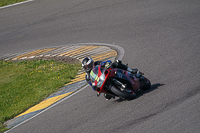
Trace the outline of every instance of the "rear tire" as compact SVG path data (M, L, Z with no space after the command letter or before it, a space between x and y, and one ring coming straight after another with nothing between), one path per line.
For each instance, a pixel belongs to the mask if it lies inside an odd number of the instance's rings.
M139 80L140 84L142 84L142 85L141 89L144 90L146 90L150 89L151 85L150 79L149 81L146 77L142 76Z
M112 86L111 89L112 92L116 95L123 98L130 100L134 99L136 96L135 91L134 93L131 89L131 93L125 91L121 91L121 90L114 86Z

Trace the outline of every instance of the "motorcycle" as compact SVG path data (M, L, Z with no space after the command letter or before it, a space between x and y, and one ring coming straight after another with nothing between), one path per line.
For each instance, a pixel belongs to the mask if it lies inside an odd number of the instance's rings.
M139 77L134 74L133 74L128 71L116 68L112 68L110 67L106 68L100 65L97 65L90 73L91 81L93 89L97 91L97 95L98 97L101 93L105 93L103 94L111 97L109 98L115 98L115 96L118 97L129 100L136 98L136 93L140 91L141 90L146 90L150 88L151 87L151 83L146 77L142 76L144 74L140 72L136 73L141 75Z

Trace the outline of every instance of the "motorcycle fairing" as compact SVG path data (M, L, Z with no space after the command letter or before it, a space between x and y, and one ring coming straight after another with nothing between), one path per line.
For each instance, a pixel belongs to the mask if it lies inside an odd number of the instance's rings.
M114 68L115 69L111 69L111 77L113 77L125 84L127 84L130 89L131 87L134 91L138 90L138 89L140 85L139 84L139 80L134 76L136 75L134 75L129 72L125 70Z
M102 85L105 79L105 74L104 73L105 69L100 66L102 65L97 65L90 73L91 78L92 86L100 88Z
M101 66L102 65L98 65L90 72L92 87L99 93L107 93L108 91L109 90L105 90L104 86L105 82L110 81L107 79L114 78L115 78L121 82L128 85L129 88L136 92L140 86L139 84L139 80L133 75L129 72L125 70L114 68L109 68L107 69Z

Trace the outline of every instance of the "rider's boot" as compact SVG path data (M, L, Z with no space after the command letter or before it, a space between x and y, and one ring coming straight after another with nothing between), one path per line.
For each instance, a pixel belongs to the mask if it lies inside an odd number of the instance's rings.
M143 74L144 76L144 73L139 71L139 69L136 74L135 74L137 78L140 78Z
M135 75L137 78L140 78L141 76L144 75L144 73L139 71L137 68L136 69L132 69L132 72L131 73L135 74ZM129 69L129 68L128 68ZM129 70L130 71L130 70Z
M115 98L114 97L107 94L104 94L104 98L105 96L106 100L110 100L111 98Z
M128 67L128 63L127 65L123 64L121 60L117 60L113 63L113 67L118 68L120 68L128 71L132 73L135 73L139 70L137 69L132 69Z
M135 69L130 69L128 66L127 71L128 71L134 74L136 74L138 70L137 68Z

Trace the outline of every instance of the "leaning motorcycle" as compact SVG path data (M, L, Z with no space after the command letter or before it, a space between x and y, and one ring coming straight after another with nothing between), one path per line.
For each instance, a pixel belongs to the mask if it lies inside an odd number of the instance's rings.
M110 67L106 68L100 65L97 65L90 73L91 81L93 89L97 91L97 96L98 96L102 93L106 94L114 98L116 97L114 96L119 97L125 99L131 100L135 98L136 97L136 93L141 90L146 90L150 88L151 87L151 83L150 82L146 77L142 76L142 74L141 72L137 74L141 74L139 77L134 74L133 74L128 71L116 68L114 68Z

